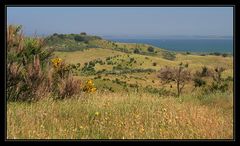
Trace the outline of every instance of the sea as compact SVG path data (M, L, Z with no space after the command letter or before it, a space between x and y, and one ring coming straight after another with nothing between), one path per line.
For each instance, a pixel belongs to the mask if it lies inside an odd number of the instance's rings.
M148 44L161 48L172 51L181 52L187 52L206 53L215 53L213 52L226 53L233 54L234 50L233 45L233 39L231 38L150 38L152 39L146 38L130 38L112 37L106 37L106 39L113 41L119 42L132 43L139 43Z

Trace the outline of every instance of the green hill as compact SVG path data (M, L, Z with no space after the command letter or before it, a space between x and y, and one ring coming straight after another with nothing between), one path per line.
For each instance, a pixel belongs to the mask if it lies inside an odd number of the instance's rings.
M45 38L46 46L49 47L53 48L57 51L63 51L67 52L72 51L81 51L93 48L100 48L113 50L122 52L127 53L142 54L140 55L157 56L162 57L169 60L174 60L175 58L175 53L170 51L165 50L157 47L145 44L127 43L122 43L105 40L98 36L94 36L85 34L56 34L56 33L52 35Z
M93 36L84 34L55 34L45 38L46 46L49 47L55 48L54 57L59 57L65 60L66 63L75 65L77 64L81 64L80 68L81 70L75 74L76 77L84 80L90 78L94 78L98 89L110 89L114 91L127 91L135 88L135 84L144 88L148 86L155 87L155 89L160 90L163 86L157 77L157 71L166 66L175 67L182 62L189 63L189 69L193 73L205 66L209 68L214 68L220 65L226 69L223 74L223 77L233 76L233 70L232 57L227 57L211 55L201 56L202 55L185 54L173 52L149 45L145 44L127 43L122 43L105 40L97 36ZM185 92L190 93L193 87L193 83L189 83L186 88ZM170 89L167 85L166 89L175 90L175 88ZM127 87L129 88L122 88Z

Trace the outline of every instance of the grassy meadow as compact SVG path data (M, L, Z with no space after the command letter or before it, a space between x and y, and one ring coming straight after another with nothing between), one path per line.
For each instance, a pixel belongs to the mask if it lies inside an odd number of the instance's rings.
M45 99L35 103L8 103L8 108L7 113L8 117L7 128L8 138L51 139L231 139L233 135L232 95L218 93L211 95L212 101L209 98L207 102L190 99L194 97L181 97L181 100L171 97L161 97L147 94L133 93L129 94L123 93L96 93L92 95L84 95L61 101L54 101L49 99Z
M7 139L233 139L233 56L189 54L172 52L148 45L140 44L121 43L108 41L95 36L83 35L63 35L55 34L45 39L47 45L43 46L37 45L41 41L29 40L22 48L21 41L25 39L17 38L11 40L11 33L18 29L9 28L8 50L10 49L8 58L9 66L8 92L7 111ZM174 82L164 83L164 78L159 77L159 70L167 66L191 72L191 80L179 80L184 85L178 97L178 85ZM212 71L212 75L205 75L203 70L204 66L208 72ZM55 48L51 53L43 52L51 48ZM21 47L16 48L22 51L14 51L16 45ZM188 65L184 67L180 66L181 62ZM28 52L39 52L34 55ZM30 58L23 63L24 58ZM178 78L184 79L184 74ZM218 67L224 68L221 72ZM198 80L193 80L196 75ZM198 70L201 75L196 74ZM154 51L148 48L153 47ZM28 49L36 49L33 51ZM17 70L16 64L19 66Z

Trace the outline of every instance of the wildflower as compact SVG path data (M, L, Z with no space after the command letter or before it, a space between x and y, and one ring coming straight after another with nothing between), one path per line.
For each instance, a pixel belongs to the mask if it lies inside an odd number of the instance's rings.
M168 110L165 108L163 108L163 111L166 112Z
M95 92L96 90L96 88L92 88L91 91L91 92Z
M54 67L56 68L60 67L61 64L63 60L60 58L55 58L51 60Z
M88 80L87 83L89 85L94 85L92 80Z
M86 84L83 90L86 92L90 92L91 93L96 91L97 90L94 86L94 84L92 80L88 80L87 82L86 80Z
M99 112L95 112L95 115L98 116L99 114Z
M140 131L141 133L145 131L143 127L140 129Z
M77 130L77 128L75 128L74 127L73 132L76 132Z
M163 129L160 128L159 131L161 134L163 131Z
M140 117L137 113L136 116L136 118L139 118Z

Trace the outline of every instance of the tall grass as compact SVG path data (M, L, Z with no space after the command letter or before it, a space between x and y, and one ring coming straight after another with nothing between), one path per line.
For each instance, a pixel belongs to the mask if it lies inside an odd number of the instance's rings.
M211 105L205 104L191 100L185 100L181 101L175 98L165 98L142 93L143 94L111 93L97 93L95 94L88 94L69 99L62 100L53 100L47 98L34 103L8 102L7 107L7 138L12 139L16 138L45 139L132 139L229 139L233 138L233 110L231 100L224 99L231 99L232 96L220 93L222 98L211 103ZM226 104L230 106L223 106Z

